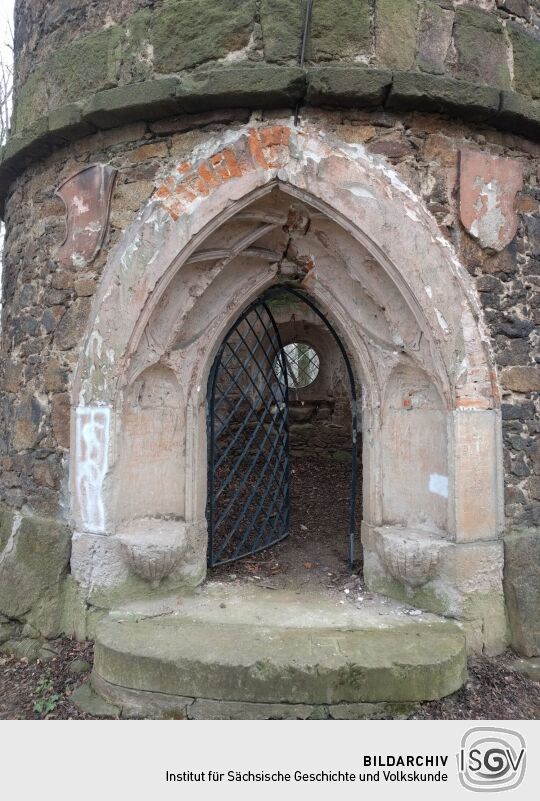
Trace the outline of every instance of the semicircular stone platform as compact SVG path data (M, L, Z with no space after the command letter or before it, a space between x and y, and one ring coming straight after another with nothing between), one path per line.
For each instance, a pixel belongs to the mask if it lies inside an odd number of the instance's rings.
M111 614L98 626L92 683L95 690L129 716L152 716L169 715L196 718L264 718L363 717L403 715L415 702L439 698L457 690L466 678L465 634L454 624L381 598L366 602L360 608L331 596L215 583L190 596L127 606Z

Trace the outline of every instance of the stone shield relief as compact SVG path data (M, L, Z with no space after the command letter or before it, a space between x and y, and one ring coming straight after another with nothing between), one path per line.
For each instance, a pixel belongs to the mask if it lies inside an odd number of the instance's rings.
M58 251L57 259L61 267L81 269L90 264L96 257L104 241L109 217L111 197L117 170L109 165L94 164L80 170L66 179L58 188L56 193L64 202L66 209L66 236Z

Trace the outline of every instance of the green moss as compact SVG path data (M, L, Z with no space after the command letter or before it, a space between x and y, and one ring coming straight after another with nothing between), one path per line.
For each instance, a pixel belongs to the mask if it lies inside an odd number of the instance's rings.
M240 50L248 45L255 21L256 7L255 0L166 0L156 13L152 34L152 42L154 49L154 62L156 71L162 73L171 73L226 56L230 52Z
M313 7L310 43L308 53L310 59L314 61L325 60L336 60L348 57L354 57L368 52L371 44L371 21L369 0L317 0Z
M454 39L457 55L457 72L462 76L472 81L498 86L502 88L509 88L511 82L508 61L507 43L501 26L497 19L472 9L462 9L457 12L454 33Z
M122 50L122 82L137 81L145 80L151 76L153 65L151 55L151 36L153 13L148 9L144 9L132 15L127 24L125 41Z
M26 129L39 117L47 114L49 108L46 77L46 70L43 68L38 68L32 73L24 84L16 94L13 112L12 123L12 133L15 135L19 134Z
M540 98L540 42L516 28L510 26L509 31L513 48L514 70L514 84L516 91L534 98Z
M44 637L55 636L59 633L62 596L61 586L66 573L69 560L71 539L70 534L67 528L53 520L35 517L22 517L19 525L16 530L12 545L0 563L0 612L13 619L29 621ZM9 511L2 525L3 533L9 520Z
M94 92L115 86L118 80L118 74L121 61L121 45L124 39L125 33L120 27L114 26L109 28L78 38L54 54L47 62L47 73L53 105L60 105L54 102L55 93L59 95L62 103L74 101Z
M484 30L494 32L501 32L501 24L497 18L493 14L485 12L481 10L470 7L461 7L456 10L456 24L471 26Z
M267 61L281 63L298 60L305 9L305 0L261 0L261 7L260 14L264 45L264 56Z
M31 126L34 120L47 114L50 109L78 100L95 92L116 85L121 59L121 46L125 33L120 27L113 27L80 37L59 50L49 57L43 66L34 71L17 94L14 111L14 132L19 133Z
M382 65L394 69L408 69L413 65L415 57L418 10L418 3L414 0L377 0L376 11L376 47L378 60Z

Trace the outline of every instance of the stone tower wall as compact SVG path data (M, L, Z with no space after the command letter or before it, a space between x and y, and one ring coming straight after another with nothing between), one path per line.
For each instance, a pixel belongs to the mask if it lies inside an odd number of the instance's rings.
M316 0L304 66L298 66L304 3L288 0L121 0L115 3L75 0L19 0L15 8L16 94L11 136L0 157L0 189L5 207L6 237L4 254L0 410L0 499L4 505L0 548L10 540L16 519L47 533L59 554L35 598L47 597L47 604L15 601L4 588L39 568L32 554L22 555L24 565L0 558L5 575L0 586L0 611L50 634L63 628L60 586L65 587L69 533L68 474L71 387L92 300L106 259L162 178L199 146L227 128L236 128L250 121L290 115L299 105L301 118L366 149L394 168L406 185L424 201L476 283L497 364L502 394L506 517L508 528L522 531L540 526L540 163L540 3L521 0L484 0L475 3L417 0ZM510 159L522 168L523 184L516 197L517 231L508 245L483 244L460 221L460 200L464 193L459 155L464 151ZM55 191L66 178L90 163L107 163L117 170L106 237L98 256L89 263L60 266L56 256L65 236L65 206ZM519 547L538 557L538 536Z

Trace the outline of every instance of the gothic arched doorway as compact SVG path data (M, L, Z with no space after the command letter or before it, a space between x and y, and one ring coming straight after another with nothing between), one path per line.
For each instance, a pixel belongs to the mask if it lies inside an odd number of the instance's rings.
M332 497L329 504L337 518L342 517L344 503L346 523L326 535L337 539L350 567L355 563L356 512L358 470L357 419L357 394L352 366L340 337L328 319L307 294L291 286L282 285L270 288L246 309L224 337L209 375L207 395L208 487L207 517L208 525L208 563L210 567L235 561L272 547L290 535L291 483L292 476L294 507L301 519L306 506L319 501L314 517L321 517L325 484L345 469L349 485L348 498ZM298 447L291 458L298 467L291 469L289 410L291 410L293 431L304 436L318 424L319 434L326 433L327 447L308 455L308 464L298 458ZM343 404L336 403L333 383L337 355L348 384L347 412L349 420L343 421ZM319 331L294 313L288 322L276 320L276 312L291 299L295 307L302 306L317 320ZM328 449L328 435L340 447L330 453L347 457L348 467L321 461L319 453ZM311 484L320 484L313 499L298 487L300 474ZM322 467L314 482L311 464L318 456ZM309 529L304 523L293 520L297 532ZM324 345L325 338L330 339L330 347Z

